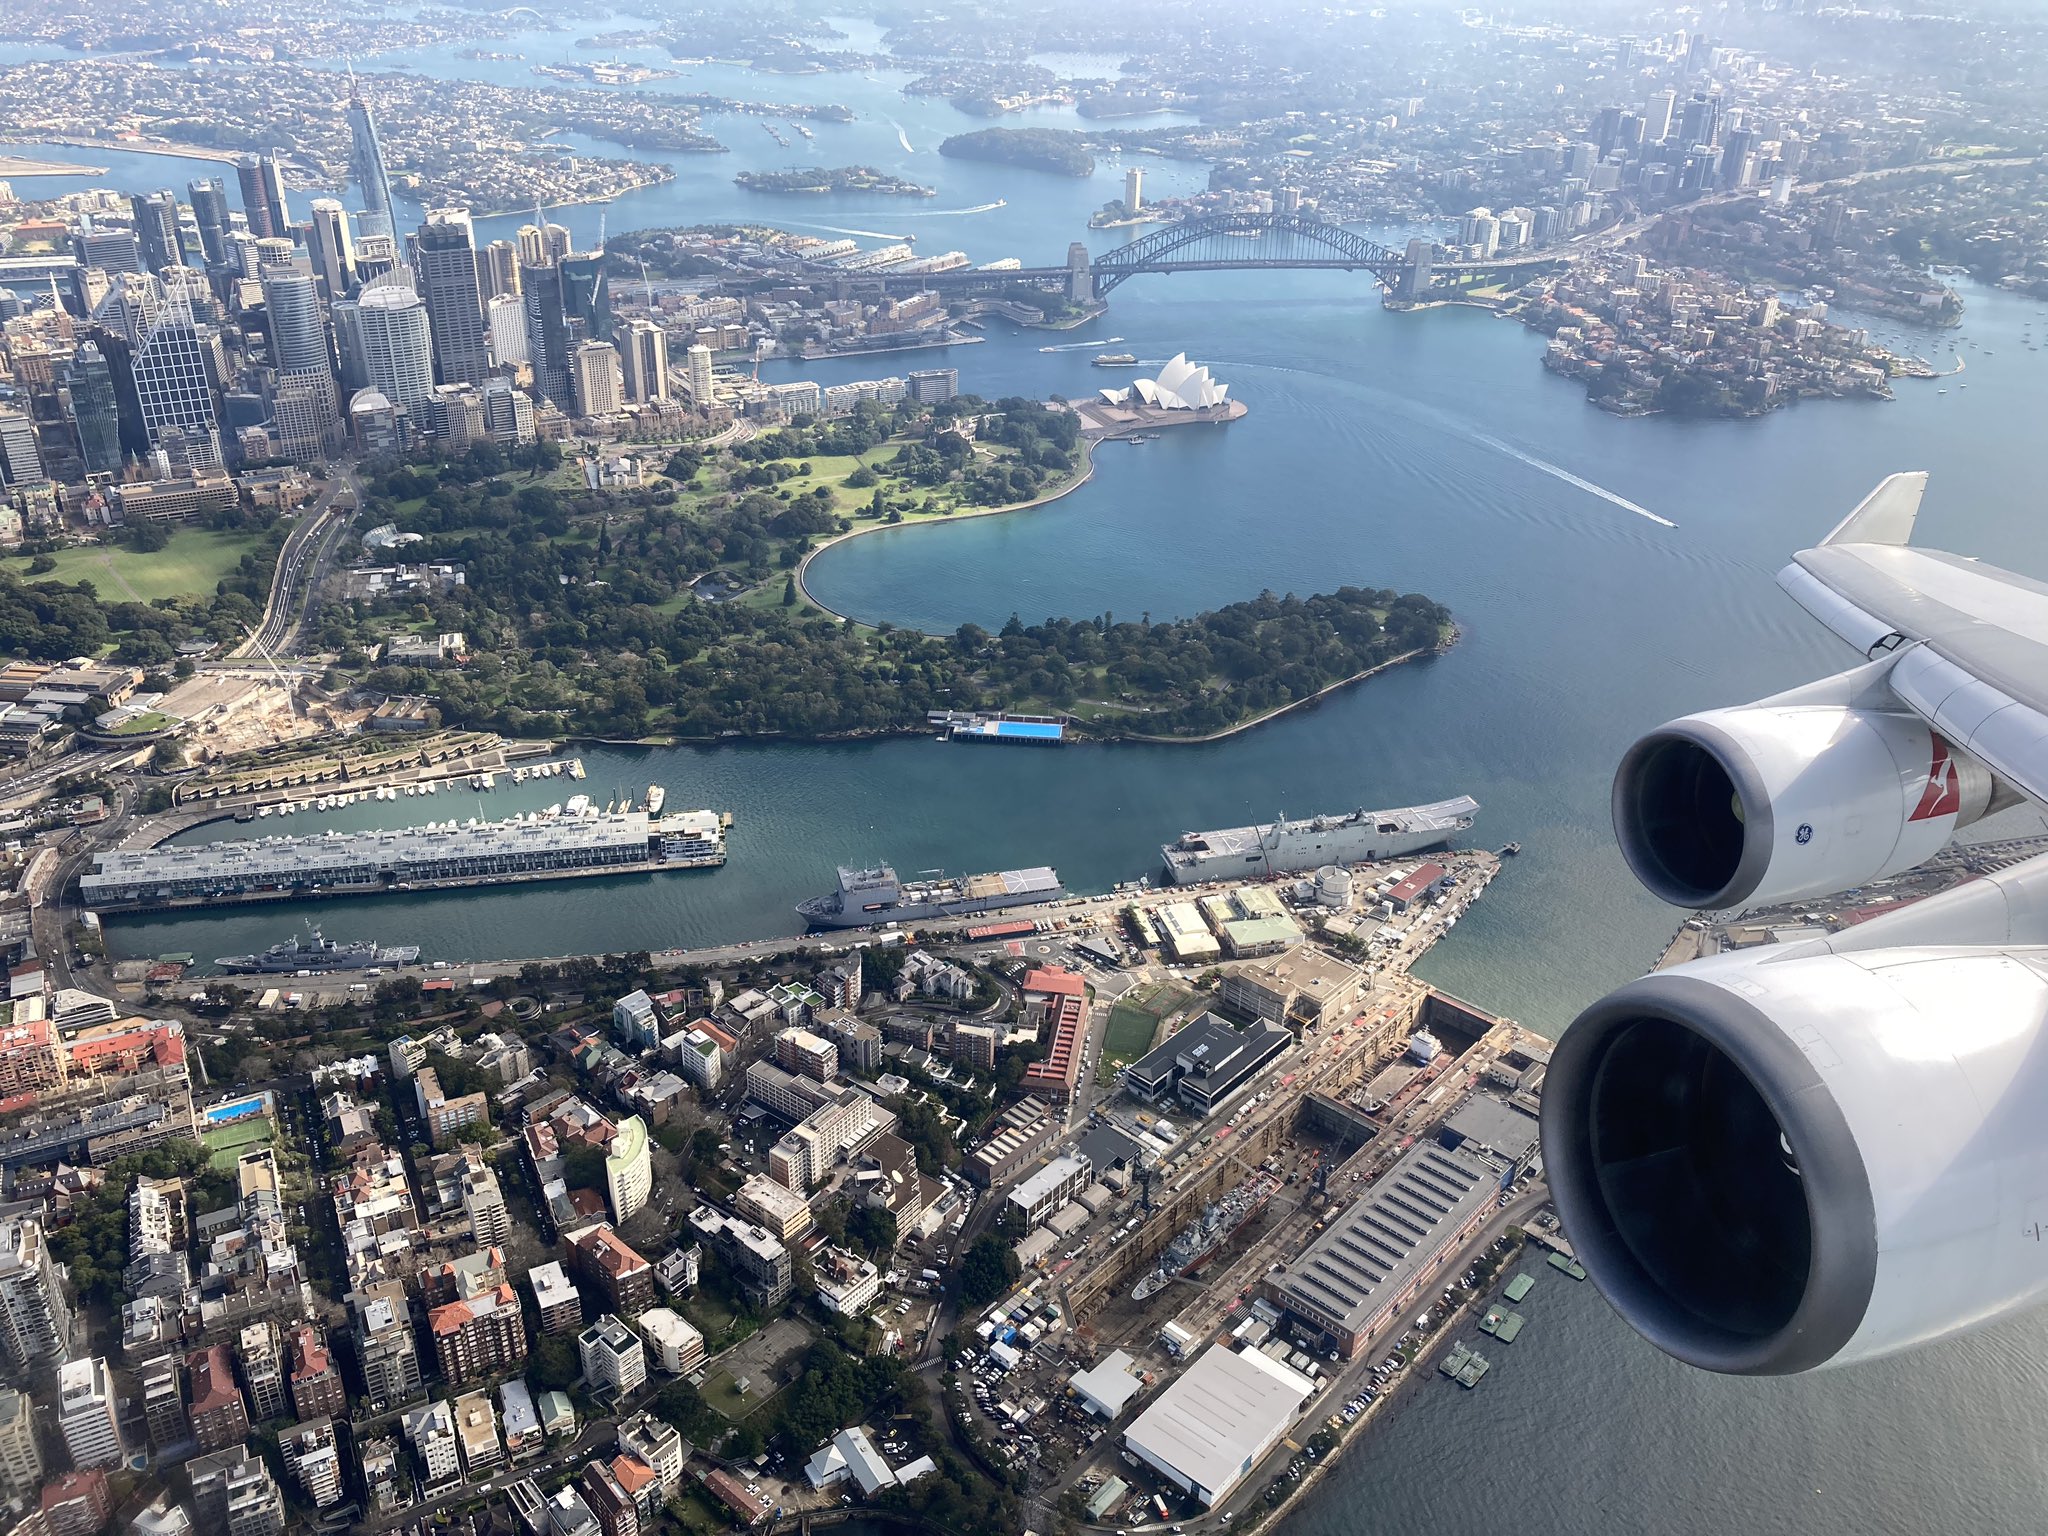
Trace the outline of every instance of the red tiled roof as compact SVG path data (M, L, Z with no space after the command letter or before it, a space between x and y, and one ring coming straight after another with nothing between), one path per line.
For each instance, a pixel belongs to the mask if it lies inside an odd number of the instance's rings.
M633 1495L656 1479L656 1474L644 1463L633 1456L622 1454L614 1458L611 1465L613 1475L620 1485L629 1495Z
M1085 995L1085 980L1080 974L1058 968L1041 968L1030 971L1023 980L1023 991L1081 996Z

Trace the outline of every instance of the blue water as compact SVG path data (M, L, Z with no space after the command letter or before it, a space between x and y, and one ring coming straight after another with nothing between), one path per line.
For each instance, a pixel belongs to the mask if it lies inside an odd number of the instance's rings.
M1251 410L1242 422L1103 449L1087 487L1033 512L873 536L832 550L813 569L819 596L847 612L935 629L1055 614L1183 614L1269 589L1307 593L1348 581L1422 590L1450 604L1463 634L1457 648L1243 737L1201 748L965 749L923 739L818 748L770 745L665 751L583 750L594 796L666 783L672 803L736 810L731 864L717 872L110 926L121 953L260 949L316 914L334 939L404 936L435 959L557 954L794 932L792 902L829 886L834 862L885 857L905 868L989 869L1050 861L1084 890L1142 873L1181 829L1472 792L1485 806L1477 836L1526 848L1423 969L1433 980L1547 1031L1652 960L1677 918L1638 892L1614 854L1605 805L1612 764L1635 734L1678 712L1756 697L1855 660L1775 590L1772 574L1890 471L1932 470L1922 540L2048 576L2048 522L2039 515L2047 363L2018 338L2041 315L2030 302L1973 288L1961 333L1896 335L1922 350L1974 338L1962 378L1901 386L1896 404L1809 402L1757 422L1616 421L1540 369L1537 337L1474 311L1387 315L1362 277L1218 275L1134 280L1082 342L1118 335L1142 358L1184 351L1210 364ZM1293 1536L1373 1530L1653 1532L2036 1532L2048 1490L2040 1443L2048 1325L2031 1319L1895 1363L1791 1382L1731 1382L1676 1367L1618 1325L1596 1294L1541 1270L1527 1329L1476 1393L1432 1387L1370 1438L1284 1528ZM1087 216L1121 181L1113 159L1086 182L940 159L932 147L973 121L860 76L765 77L701 69L679 84L737 95L848 101L861 116L804 152L822 164L862 159L939 185L936 211L874 198L803 205L820 225L925 233L920 248L1056 261ZM679 181L613 204L610 227L782 216L785 205L731 187L735 170L792 163L749 119L716 124L732 155L678 158ZM1041 335L996 333L946 355L972 391L1078 395L1112 377ZM499 813L567 796L555 784L333 812L320 827ZM923 364L911 356L769 366L773 377L857 378ZM1202 185L1202 168L1147 161L1155 187ZM152 161L122 166L143 187L183 182ZM583 242L596 235L599 209L564 215Z

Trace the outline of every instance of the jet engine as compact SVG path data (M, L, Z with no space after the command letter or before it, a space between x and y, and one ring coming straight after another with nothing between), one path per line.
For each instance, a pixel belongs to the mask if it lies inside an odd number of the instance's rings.
M1677 1359L1714 1371L1769 1376L1854 1361L1922 1344L2048 1300L2048 946L1857 948L1857 928L1831 941L1712 958L1644 977L1583 1012L1557 1044L1543 1090L1543 1154L1557 1213L1597 1285L1630 1325ZM2021 909L2009 893L1979 882L1963 913ZM1912 910L1863 927L1910 932Z
M1618 841L1634 873L1653 894L1679 907L1713 909L1776 904L1840 891L1912 868L1946 847L1955 832L1993 809L2000 790L1990 771L1909 713L1821 699L1807 703L1798 692L1761 703L1685 716L1643 736L1626 754L1613 781L1612 810Z

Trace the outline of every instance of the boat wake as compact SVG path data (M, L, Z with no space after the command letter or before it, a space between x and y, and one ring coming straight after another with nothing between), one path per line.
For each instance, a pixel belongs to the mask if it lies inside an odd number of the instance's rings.
M893 241L902 241L904 237L896 233L827 225L816 223L800 223L796 221L788 221L790 227L805 228L849 236L865 237Z
M1043 353L1059 353L1097 349L1108 344L1122 342L1125 338L1118 335L1081 342L1043 346L1039 350Z
M1665 528L1677 528L1675 522L1561 467L1483 433L1465 429L1471 438L1528 466Z
M906 131L902 125L891 120L891 126L895 128L899 143L905 153L915 153L914 147L908 137Z
M902 216L918 218L975 215L1003 208L1008 204L1004 198L992 202L966 208L950 210L933 209L907 213Z

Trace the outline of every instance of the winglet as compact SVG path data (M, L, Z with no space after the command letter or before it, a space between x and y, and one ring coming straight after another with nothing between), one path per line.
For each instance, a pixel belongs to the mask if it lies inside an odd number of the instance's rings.
M1896 473L1884 479L1822 542L1822 546L1853 543L1902 546L1909 543L1928 477L1925 471Z

